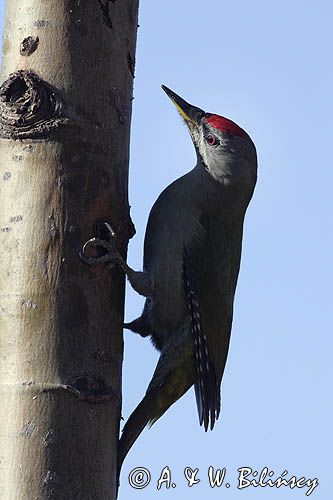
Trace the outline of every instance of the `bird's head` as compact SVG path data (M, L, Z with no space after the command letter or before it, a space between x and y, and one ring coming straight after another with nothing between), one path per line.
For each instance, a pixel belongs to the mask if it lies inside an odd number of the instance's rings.
M215 180L225 185L230 185L245 184L249 189L253 190L256 181L257 171L257 158L255 146L247 133L234 122L220 115L205 112L201 109L190 104L162 84L163 89L175 105L183 118L189 130L194 145L196 150L199 162Z

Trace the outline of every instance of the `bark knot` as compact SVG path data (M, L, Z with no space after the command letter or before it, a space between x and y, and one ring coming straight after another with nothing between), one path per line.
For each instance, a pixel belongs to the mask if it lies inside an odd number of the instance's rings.
M75 395L81 400L86 401L90 403L101 403L109 400L115 397L114 391L112 390L111 386L107 385L106 380L100 375L87 373L83 373L72 377L63 385L64 388Z
M31 55L38 48L39 42L39 37L27 36L22 42L20 48L20 54L27 57Z
M65 124L69 121L64 115L64 103L56 89L37 75L31 71L21 70L9 75L8 79L4 81L0 87L0 137L11 139L42 138L48 137L51 130Z

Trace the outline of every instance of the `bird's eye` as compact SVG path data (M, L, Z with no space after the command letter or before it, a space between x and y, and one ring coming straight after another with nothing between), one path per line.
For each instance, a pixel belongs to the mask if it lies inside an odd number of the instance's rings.
M219 144L219 141L216 136L210 133L205 138L206 142L211 146Z

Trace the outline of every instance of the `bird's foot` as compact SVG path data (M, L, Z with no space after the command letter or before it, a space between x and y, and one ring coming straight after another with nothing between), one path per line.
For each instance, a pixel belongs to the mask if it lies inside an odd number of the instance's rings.
M104 234L106 229L107 233L105 238L95 237L89 239L82 247L79 253L81 260L86 264L91 266L93 265L106 264L107 267L111 269L116 265L122 267L123 261L116 247L115 240L115 234L110 224L106 220L98 223L103 224ZM103 249L104 251L103 255L93 256L87 255L87 252L90 247L93 247L97 249L97 251Z

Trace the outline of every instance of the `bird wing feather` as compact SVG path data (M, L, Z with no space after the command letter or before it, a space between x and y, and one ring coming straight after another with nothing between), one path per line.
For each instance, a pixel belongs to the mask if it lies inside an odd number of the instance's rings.
M192 314L193 322L192 328L194 341L194 348L198 377L195 389L200 422L207 431L208 425L212 429L220 411L220 386L227 358L232 322L234 296L240 261L242 231L237 230L238 225L225 225L222 219L217 217L205 217L202 221L206 235L204 243L199 251L192 252L187 255L187 271L189 286L194 292L194 298L191 307L195 309Z

